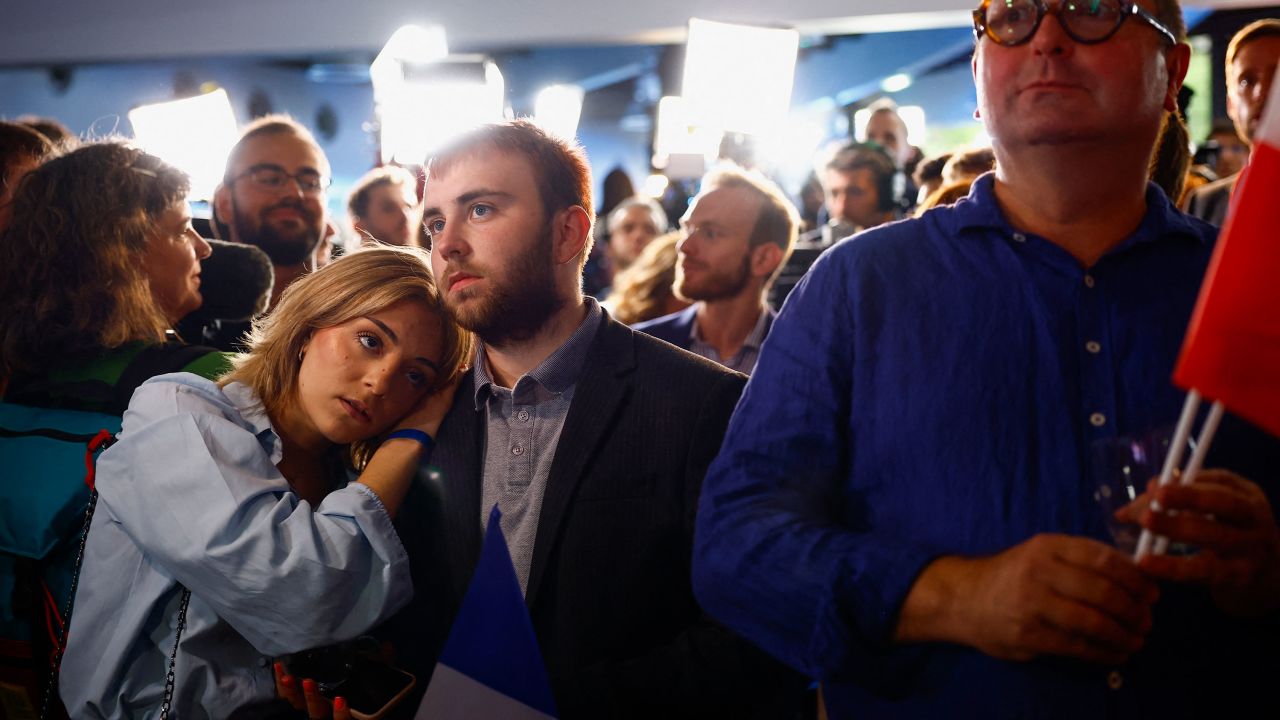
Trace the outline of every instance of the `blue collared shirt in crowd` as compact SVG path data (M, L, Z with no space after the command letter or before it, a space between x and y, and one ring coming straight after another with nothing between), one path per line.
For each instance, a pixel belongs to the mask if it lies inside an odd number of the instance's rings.
M281 460L282 444L256 395L246 385L232 383L223 388L206 379L186 373L154 377L134 392L119 439L97 462L98 505L92 522L61 672L60 691L72 717L158 718L177 619L182 584L192 592L176 658L174 718L227 718L235 711L276 697L270 658L355 637L408 602L413 592L407 557L382 502L370 488L357 482L332 492L316 507L296 496L275 465Z
M1125 240L1087 270L1058 245L1012 228L998 207L989 173L957 205L869 231L826 252L792 293L773 328L702 490L695 544L694 583L707 612L790 664L822 682L830 717L1185 717L1245 692L1266 698L1268 684L1248 675L1246 657L1230 652L1259 628L1229 620L1213 609L1201 588L1167 587L1155 609L1155 626L1144 649L1119 668L1060 659L1008 663L955 644L897 646L892 641L900 607L922 568L941 555L985 556L1048 532L1110 540L1103 512L1093 496L1099 480L1090 458L1098 443L1174 424L1184 396L1169 379L1211 250L1216 230L1175 210L1159 188L1148 186L1146 216Z

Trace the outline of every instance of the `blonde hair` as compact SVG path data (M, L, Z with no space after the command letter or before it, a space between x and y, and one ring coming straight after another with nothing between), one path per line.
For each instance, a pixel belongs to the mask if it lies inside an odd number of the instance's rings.
M275 417L295 400L300 364L297 358L313 332L378 312L408 299L420 302L439 317L443 355L439 365L440 370L427 392L433 392L459 376L472 352L472 336L457 325L444 310L441 295L431 273L426 251L411 247L377 246L358 250L291 284L285 291L278 306L268 315L255 320L249 338L249 352L233 359L234 369L219 380L221 385L239 381L250 387L257 395L269 416ZM358 442L352 453L353 466L359 468L372 452L372 448Z
M684 234L679 231L674 231L658 237L646 245L634 263L615 277L613 287L606 302L612 307L612 315L617 321L628 325L663 316L668 300L673 294L677 256L677 244Z

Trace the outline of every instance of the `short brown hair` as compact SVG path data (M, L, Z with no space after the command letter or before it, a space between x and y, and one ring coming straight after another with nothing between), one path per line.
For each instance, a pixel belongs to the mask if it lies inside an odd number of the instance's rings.
M1234 34L1227 48L1225 60L1225 71L1228 84L1231 84L1232 66L1241 47L1250 42L1265 37L1280 36L1280 19L1274 18L1265 18L1250 23Z
M0 184L6 183L10 168L20 160L33 159L39 162L54 152L53 144L41 133L23 124L0 121Z
M472 351L471 335L459 327L443 309L441 294L430 271L428 254L421 249L409 247L375 246L357 250L290 284L271 314L255 320L249 336L249 352L234 359L234 370L219 381L223 385L238 380L253 389L269 415L274 416L295 400L299 369L298 356L314 331L336 325L374 313L406 300L419 301L439 317L443 356L430 392L434 392L460 374ZM353 454L353 464L359 467L372 451L364 447Z
M944 184L954 184L965 178L975 178L995 168L996 160L992 147L978 147L956 152L946 161L941 174Z
M244 152L245 146L249 141L262 136L286 134L292 135L313 146L322 159L326 157L310 130L288 115L280 114L273 114L258 118L244 127L239 138L228 154L224 172L223 184L229 184L234 180L233 175L234 169Z
M382 166L369 171L357 181L348 197L348 212L352 219L367 217L370 196L373 190L385 185L408 186L414 184L414 177L406 170L398 166Z
M703 193L712 188L744 188L758 199L759 210L749 241L749 247L754 248L767 243L772 243L783 249L783 256L769 282L782 270L790 256L797 239L800 217L796 208L776 184L759 173L734 167L716 169L704 177L701 185Z
M503 122L481 125L448 143L428 160L425 171L428 184L432 174L443 172L461 158L487 145L504 152L521 154L528 159L533 168L547 222L558 212L573 206L581 207L589 218L595 219L590 166L585 152L579 143L549 133L530 120L522 118ZM580 270L591 250L593 233L588 232L586 243L579 259Z
M0 362L13 370L40 371L53 362L70 361L89 352L137 341L161 342L170 324L152 292L141 260L161 215L186 199L190 182L183 172L121 140L90 143L41 165L26 176L14 197L12 222L0 241Z

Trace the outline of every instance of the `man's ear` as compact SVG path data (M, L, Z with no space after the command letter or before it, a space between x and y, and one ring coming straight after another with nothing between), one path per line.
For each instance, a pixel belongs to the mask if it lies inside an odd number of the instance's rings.
M753 276L765 278L771 276L781 263L784 255L782 248L771 242L766 242L751 249L751 271Z
M232 221L233 213L230 192L230 188L223 184L219 184L215 190L213 200L213 206L214 216L211 221L216 224L219 221L231 227L235 227Z
M556 264L565 264L574 260L584 252L592 230L592 220L584 208L574 205L560 211L553 217L553 258Z
M1164 101L1164 109L1169 112L1174 112L1178 110L1178 95L1188 70L1191 54L1191 47L1186 43L1179 43L1165 51L1166 65L1168 76L1168 87Z
M369 232L363 219L357 216L351 216L352 226L357 236L362 237L360 238L372 237L371 231ZM334 236L338 235L335 231Z

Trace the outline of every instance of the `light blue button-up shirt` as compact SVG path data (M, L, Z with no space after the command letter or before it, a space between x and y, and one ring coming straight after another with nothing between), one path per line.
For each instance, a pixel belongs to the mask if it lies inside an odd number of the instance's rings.
M281 442L254 392L237 382L220 389L215 383L191 374L171 374L152 379L137 390L124 417L121 438L96 463L99 498L89 537L61 674L61 695L73 717L137 718L158 716L169 655L173 647L182 584L193 592L177 658L173 718L224 718L237 708L271 699L275 693L270 657L354 638L404 605L413 595L407 556L377 495L359 482L331 493L316 507L296 496L276 467L282 454Z

